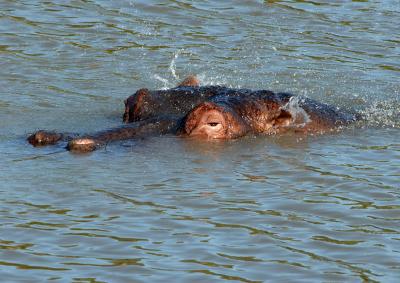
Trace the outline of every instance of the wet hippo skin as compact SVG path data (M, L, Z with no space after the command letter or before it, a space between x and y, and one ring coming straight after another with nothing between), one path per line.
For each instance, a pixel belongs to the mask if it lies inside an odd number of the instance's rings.
M213 87L205 88L200 88L198 79L192 75L183 80L176 88L165 90L156 90L152 91L145 88L139 90L125 100L125 111L123 117L123 122L128 123L144 120L151 118L166 116L171 117L181 117L197 105L218 93L218 89L213 89Z
M185 116L178 131L181 135L209 139L227 139L236 138L250 133L255 134L278 134L291 131L298 133L322 133L350 123L357 118L353 115L339 111L333 107L307 98L300 98L287 93L275 93L263 90L257 91L243 91L238 90L234 93L230 93L232 89L227 89L226 92L212 97L194 108Z
M291 131L305 133L322 133L347 124L355 120L355 116L338 110L331 106L306 98L300 98L288 93L276 93L266 90L235 89L222 86L199 86L199 82L195 76L189 76L175 88L164 90L155 90L141 89L126 99L123 120L127 125L83 136L62 134L40 130L28 137L28 142L35 146L53 144L59 141L68 141L67 150L83 152L91 151L111 141L129 139L140 136L169 134L206 139L231 139L250 134L279 134Z
M59 141L63 139L64 135L62 134L50 131L49 131L40 130L35 133L29 136L27 139L29 143L35 146L48 145L55 144Z

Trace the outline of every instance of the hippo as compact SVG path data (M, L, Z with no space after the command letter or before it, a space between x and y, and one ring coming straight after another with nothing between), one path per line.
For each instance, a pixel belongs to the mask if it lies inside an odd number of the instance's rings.
M199 104L216 94L216 92L201 90L199 88L199 80L194 76L188 76L176 87L165 91L161 90L151 91L146 88L140 89L134 94L130 96L124 101L125 105L125 111L123 115L123 121L126 123L130 123L158 117L180 117L185 114Z
M89 136L96 139L96 147L114 140L120 140L127 139L138 136L142 134L150 134L151 131L161 133L168 132L169 126L165 125L174 121L176 125L177 116L181 116L196 105L204 101L208 97L199 93L191 94L190 87L199 87L199 81L196 76L191 75L186 78L175 88L168 91L151 91L147 89L140 89L134 94L130 96L124 101L125 105L125 111L123 115L123 121L129 125L119 127L117 132L113 129L97 132ZM35 147L39 146L54 145L61 141L68 141L67 150L89 151L94 150L93 144L89 142L85 145L89 140L85 138L79 138L80 135L75 133L58 133L53 131L39 130L28 137L27 141ZM79 146L75 143L79 140ZM145 123L138 123L145 120Z
M226 95L226 93L214 96L192 109L184 118L178 131L180 135L200 138L213 139L231 139L240 137L249 134L265 134L269 135L290 132L307 134L310 133L323 133L351 123L357 119L356 115L340 111L333 107L308 98L300 98L288 93L275 93L267 90L251 91L236 91L234 95ZM232 89L227 89L228 94Z
M35 146L54 144L62 140L68 142L66 149L73 151L84 152L92 151L112 141L129 139L137 137L158 134L158 135L173 134L183 137L190 137L208 140L222 139L233 139L250 134L260 135L261 134L272 135L290 132L308 134L322 133L333 130L357 120L357 115L338 110L332 106L284 92L277 93L267 90L234 89L223 86L200 86L198 79L194 76L189 76L176 87L165 90L156 90L140 89L125 100L125 110L123 116L123 120L126 124L120 127L83 136L50 132L41 130L28 137L28 142Z

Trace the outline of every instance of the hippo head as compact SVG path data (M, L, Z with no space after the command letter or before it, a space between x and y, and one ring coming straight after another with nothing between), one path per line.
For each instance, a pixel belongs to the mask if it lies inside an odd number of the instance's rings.
M184 119L180 130L180 134L192 137L208 139L229 139L239 137L244 135L248 132L248 127L243 120L233 111L230 108L210 102L204 102L196 107L191 111L187 115Z
M246 103L239 105L229 105L225 103L205 102L196 107L187 114L182 123L180 128L179 133L186 136L209 139L231 139L243 136L250 132L257 134L273 134L286 132L292 128L294 120L292 113L284 109L277 104L268 102L268 107L264 107L260 108L261 102L256 104Z

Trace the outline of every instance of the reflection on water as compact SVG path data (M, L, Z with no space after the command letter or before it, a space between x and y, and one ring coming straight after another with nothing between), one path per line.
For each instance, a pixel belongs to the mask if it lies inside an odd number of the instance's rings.
M397 1L313 1L283 1L223 1L217 2L157 1L4 1L0 3L0 156L0 252L1 278L7 282L49 281L58 282L134 282L175 281L190 282L230 281L249 282L277 281L354 282L370 281L395 282L400 272L400 189L399 184L400 150L399 83L400 36L395 32L400 24L400 9ZM357 109L366 119L354 128L323 136L248 137L233 141L208 143L168 136L118 142L87 156L68 153L61 146L32 148L24 140L27 134L39 128L76 132L84 132L120 125L123 106L121 101L140 87L158 88L170 87L189 73L198 74L203 83L289 91L347 108Z

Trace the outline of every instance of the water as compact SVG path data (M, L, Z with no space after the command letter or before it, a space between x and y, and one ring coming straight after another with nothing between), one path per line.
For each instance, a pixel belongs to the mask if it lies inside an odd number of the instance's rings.
M400 98L400 31L400 5L398 1L177 1L3 1L0 5L0 259L2 282L295 282L396 282L400 276ZM367 121L341 132L320 136L246 137L235 141L203 143L169 136L119 142L87 155L72 154L59 147L33 148L24 141L27 134L41 128L77 132L88 132L120 125L124 99L142 86L154 89L171 87L188 74L197 74L204 84L224 84L228 86L293 92L342 107L357 109Z

